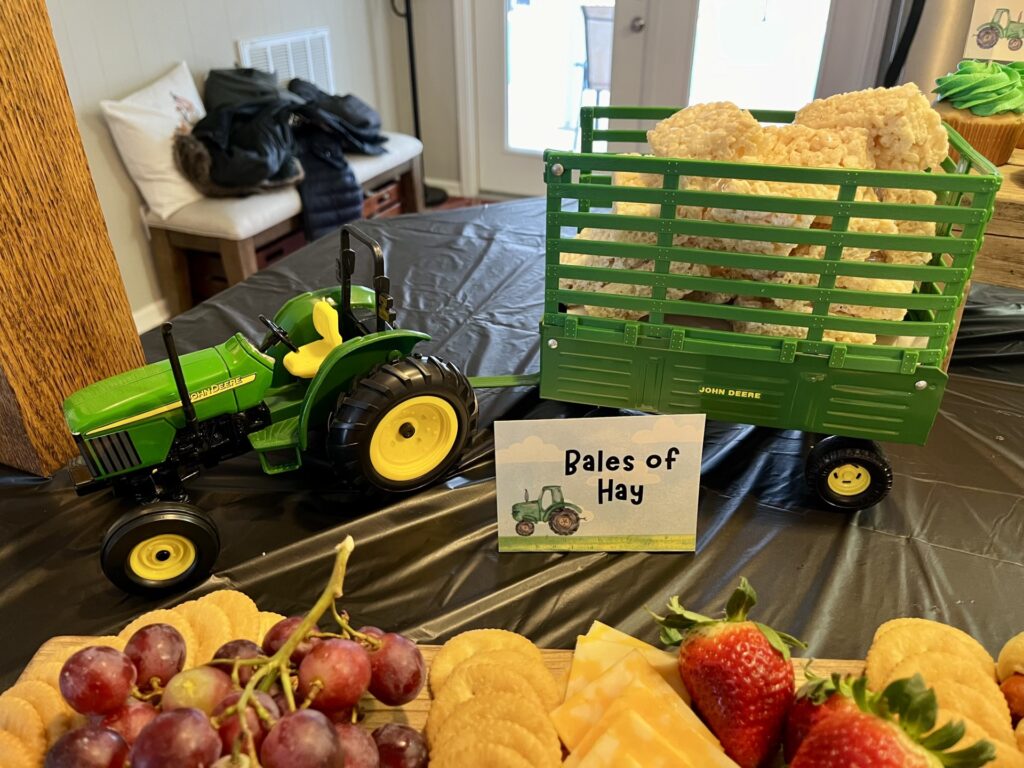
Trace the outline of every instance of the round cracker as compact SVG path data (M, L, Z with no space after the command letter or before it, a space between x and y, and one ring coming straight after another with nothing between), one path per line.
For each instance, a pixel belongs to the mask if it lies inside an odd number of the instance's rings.
M437 736L437 749L444 749L446 742L463 731L479 730L485 732L498 729L507 723L514 723L527 729L539 739L545 752L561 757L561 743L549 716L538 708L523 705L522 701L513 694L497 693L483 697L475 697L458 705L446 719Z
M261 611L259 615L259 622L258 637L254 640L257 644L261 645L268 631L275 625L286 618L284 615L273 612L263 612Z
M172 626L181 634L186 646L186 657L184 668L188 669L196 665L196 658L197 642L195 633L190 622L180 613L164 609L146 612L130 623L118 635L127 643L135 632L144 627L154 624L162 623Z
M461 665L449 677L441 690L432 703L426 723L425 732L428 744L433 745L444 722L458 704L478 696L488 696L498 693L507 693L515 695L524 706L541 706L541 702L528 681L524 676L510 669L491 665L482 665L470 666Z
M876 641L893 630L903 627L922 627L929 626L941 628L949 637L956 637L959 641L973 647L973 652L980 661L991 660L991 657L982 645L968 633L958 628L946 623L918 617L903 617L889 620L883 623L877 628L873 638Z
M1011 721L1007 716L1008 712L1000 708L1003 701L993 701L987 698L978 690L955 681L943 679L937 679L928 683L936 695L938 706L946 710L974 721L993 739L1016 746Z
M480 768L539 768L539 764L532 763L513 748L503 745L478 741L471 744L467 744L458 750L446 752L440 757L431 756L429 765L433 768L464 768L468 766L476 766Z
M997 674L1000 684L1015 673L1024 674L1024 631L1012 638L1004 645L999 654L997 665Z
M222 609L210 602L188 601L171 610L182 614L194 630L196 639L196 652L194 658L195 664L205 664L213 658L213 654L223 645L233 639L231 624L227 615Z
M883 685L887 685L892 681L911 677L919 673L930 687L937 680L947 680L957 682L976 690L999 708L1001 717L1009 718L1009 707L995 680L979 669L975 661L952 653L937 651L930 651L925 653L915 654L907 657L896 666L885 680Z
M545 749L541 741L533 733L517 723L503 722L500 727L486 730L465 730L455 734L431 754L431 761L435 760L442 765L446 764L461 766L482 764L470 758L480 757L480 749L490 744L513 749L535 768L557 768L561 763L561 755Z
M1018 724L1015 730L1015 737L1018 748L1024 753L1024 720L1021 720Z
M4 756L3 768L36 768L40 763L41 754L37 757L32 755L25 744L14 734L4 730L0 730L0 755Z
M58 689L38 680L27 680L16 683L3 695L13 695L26 701L34 707L42 722L46 736L47 746L51 746L70 728L73 711L66 702Z
M63 667L63 661L49 661L47 662L39 662L30 664L19 678L19 682L35 680L43 682L54 688L59 690L59 679L60 673Z
M230 621L232 632L231 640L242 639L259 642L263 639L256 636L259 634L259 610L255 603L245 594L236 590L219 590L208 594L199 599L198 603L211 603L224 611Z
M4 730L16 736L23 744L30 755L44 755L47 745L45 728L41 717L31 703L15 695L4 693L0 698L0 730Z
M453 672L471 666L481 665L498 667L511 670L523 676L537 695L545 709L550 712L561 703L562 698L556 681L545 665L516 651L501 649L480 652L460 663Z
M993 745L996 751L996 756L993 762L986 764L992 768L1024 768L1024 756L1015 746L991 739L980 725L969 718L939 707L937 712L936 723L938 728L950 721L962 721L964 725L964 734L960 741L951 747L947 751L955 752L972 746L980 740L987 740Z
M940 623L922 619L905 619L884 631L880 627L867 655L866 670L869 686L879 691L883 681L889 677L889 672L907 656L928 651L940 651L953 653L976 662L980 670L995 679L994 662L982 645L961 630Z
M500 629L478 629L461 633L444 644L434 659L430 669L429 681L431 691L436 695L443 687L446 679L461 662L474 655L483 651L504 649L515 650L543 664L543 659L539 650L529 639L517 633Z

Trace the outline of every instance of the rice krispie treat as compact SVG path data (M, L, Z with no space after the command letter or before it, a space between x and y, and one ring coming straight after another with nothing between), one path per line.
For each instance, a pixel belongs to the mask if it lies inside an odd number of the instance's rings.
M931 106L928 99L915 84L910 83L896 88L876 88L835 95L825 99L814 100L796 113L795 124L819 128L861 128L869 131L870 149L877 168L897 170L921 170L938 167L948 154L948 137L939 115Z
M807 338L807 327L754 322L732 321L733 330L739 332L781 337ZM827 330L823 334L823 341L864 344L874 344L876 340L875 334ZM738 296L735 301L736 306L761 309L778 309L771 300L753 297ZM788 308L792 311L810 314L813 308L810 302L799 302Z
M691 158L727 161L740 161L755 160L761 155L763 142L763 129L750 113L730 102L714 102L690 106L661 121L647 133L648 141L655 155L662 157Z

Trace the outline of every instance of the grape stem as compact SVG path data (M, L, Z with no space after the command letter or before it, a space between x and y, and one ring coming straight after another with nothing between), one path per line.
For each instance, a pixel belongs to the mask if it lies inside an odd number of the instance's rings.
M290 672L290 657L329 608L338 617L335 601L343 596L343 585L348 562L356 544L351 536L347 536L335 549L335 559L331 575L323 591L312 608L276 653L268 659L259 659L262 664L253 674L235 705L239 713L245 712L257 689L265 692L269 691L275 681L280 679L284 695L290 712L297 711ZM253 746L254 742L245 716L239 715L239 721L242 733L242 742L248 747L249 757L254 768L260 765Z
M347 612L343 611L339 613L335 605L332 604L331 608L335 621L341 629L344 637L347 639L355 639L361 642L365 646L369 646L371 651L379 650L383 645L381 641L375 637L358 631L351 626Z

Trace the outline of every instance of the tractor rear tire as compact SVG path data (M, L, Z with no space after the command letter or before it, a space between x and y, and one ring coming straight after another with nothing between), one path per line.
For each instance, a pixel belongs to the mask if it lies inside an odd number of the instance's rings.
M216 525L211 518L196 506L184 502L160 501L141 506L124 515L107 530L101 549L101 565L104 573L111 582L124 591L146 595L179 592L205 579L212 571L220 551L220 540Z
M831 435L820 441L812 448L805 466L805 476L810 488L827 507L845 511L856 511L874 506L887 496L892 486L893 476L892 466L878 445L871 441Z
M535 530L535 524L530 521L518 521L515 527L515 530L518 535L526 537L532 535Z
M382 364L356 383L351 391L340 396L329 426L328 451L337 472L344 480L358 474L375 487L387 491L398 492L414 490L428 485L443 477L457 463L476 428L478 411L476 395L468 380L456 366L437 357L412 355L390 363Z
M979 30L976 37L976 41L979 48L986 49L993 48L998 42L1001 37L1000 31L997 27L988 26Z
M580 517L576 511L566 507L562 507L552 512L549 518L549 526L556 535L565 536L572 535L579 529L580 523Z

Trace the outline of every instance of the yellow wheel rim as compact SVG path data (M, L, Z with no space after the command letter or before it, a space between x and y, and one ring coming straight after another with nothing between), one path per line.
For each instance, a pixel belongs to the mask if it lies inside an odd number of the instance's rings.
M177 578L186 573L196 561L196 549L194 543L185 537L175 534L162 534L142 541L133 548L129 556L129 567L134 575L150 581L165 581Z
M457 414L449 402L437 396L417 396L401 402L385 414L376 427L370 441L369 456L373 469L383 478L397 482L411 481L426 475L438 467L448 457L457 437L459 425Z
M833 468L828 477L827 483L830 490L840 496L849 497L859 495L868 489L871 483L871 473L861 465L852 463L846 463Z

